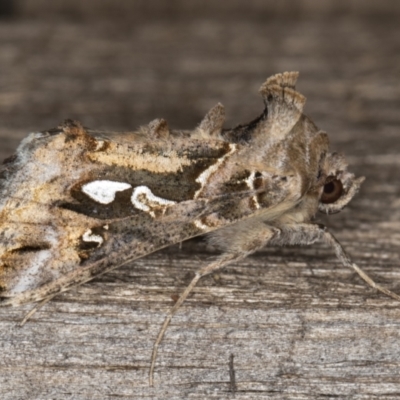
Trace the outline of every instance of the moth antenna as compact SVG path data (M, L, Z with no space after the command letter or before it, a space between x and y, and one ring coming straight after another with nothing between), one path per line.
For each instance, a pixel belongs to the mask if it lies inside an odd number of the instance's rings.
M149 372L149 385L153 387L154 381L154 372L158 349L159 345L161 342L170 323L172 318L176 313L192 291L193 289L201 278L224 267L234 261L237 261L247 256L247 254L236 254L228 253L224 254L212 263L205 266L196 272L194 277L174 305L169 311L160 330L156 340L154 343L151 359L151 364Z
M400 301L400 296L389 290L379 285L350 259L351 258L347 255L339 241L329 232L325 231L324 235L325 239L332 247L337 257L344 266L352 268L369 286L398 301Z
M263 87L277 85L284 88L285 87L292 88L290 89L295 89L295 85L297 81L300 72L294 71L290 72L279 73L274 75L268 78L261 87L260 90L261 91Z
M223 125L225 121L225 108L220 102L213 107L209 110L201 122L198 128L200 130L211 136L218 135L222 131Z
M164 119L155 119L148 124L148 132L151 137L156 138L162 139L166 139L170 136L170 132L167 121Z

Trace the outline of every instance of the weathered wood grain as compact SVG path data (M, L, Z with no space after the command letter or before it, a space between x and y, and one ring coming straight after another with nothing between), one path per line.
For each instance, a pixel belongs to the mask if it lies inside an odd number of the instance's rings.
M202 242L197 240L154 254L53 299L21 329L18 324L30 307L0 308L0 390L2 399L225 399L308 399L312 398L393 399L400 397L400 305L367 287L355 274L339 265L328 248L318 245L308 248L268 249L203 280L172 322L159 351L154 389L147 386L152 345L167 310L201 264L213 256ZM205 19L142 22L130 27L111 20L108 24L17 20L0 23L0 157L9 156L27 132L53 127L66 118L74 118L95 129L130 130L159 116L167 119L171 127L193 127L210 107L220 100L226 106L229 126L252 119L263 107L256 92L264 77L285 70L301 70L299 88L308 98L306 112L331 135L332 147L345 153L356 174L368 177L361 191L344 212L324 220L358 264L377 281L400 294L400 131L400 94L399 83L400 39L398 22L389 18L375 21L346 15L322 20L245 20L216 20ZM234 354L237 394L230 393L229 355Z

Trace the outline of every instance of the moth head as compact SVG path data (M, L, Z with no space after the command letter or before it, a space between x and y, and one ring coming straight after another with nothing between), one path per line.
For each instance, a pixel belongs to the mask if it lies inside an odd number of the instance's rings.
M336 213L342 210L350 201L358 191L365 178L363 177L357 178L351 173L347 171L347 164L343 155L336 153L330 153L325 156L322 162L321 168L319 174L320 186L320 195L318 209L322 212L328 214Z

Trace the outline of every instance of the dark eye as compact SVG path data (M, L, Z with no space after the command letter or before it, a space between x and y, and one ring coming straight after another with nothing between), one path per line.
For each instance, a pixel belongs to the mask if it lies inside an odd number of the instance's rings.
M333 203L338 199L339 199L343 192L343 186L340 180L334 179L328 177L323 189L323 192L321 198L321 202L326 204Z

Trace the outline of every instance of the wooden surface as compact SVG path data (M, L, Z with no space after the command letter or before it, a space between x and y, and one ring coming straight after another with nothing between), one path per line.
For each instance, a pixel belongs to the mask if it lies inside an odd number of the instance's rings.
M367 287L353 272L340 266L328 248L318 245L307 248L270 248L203 280L174 319L159 350L154 389L147 386L152 346L166 312L200 265L214 256L199 239L161 252L122 268L55 298L36 314L22 329L17 324L31 307L0 308L0 390L2 399L326 399L391 399L400 398L400 304ZM65 118L74 118L94 129L130 130L159 116L167 119L171 127L193 128L210 107L220 100L226 106L228 126L249 121L261 111L262 103L256 91L264 79L272 73L298 69L301 73L298 89L308 98L306 112L331 136L332 148L345 153L354 173L368 177L359 194L342 213L320 220L326 223L358 264L377 281L400 294L400 85L400 30L397 18L358 18L354 12L320 18L273 18L267 13L254 20L240 16L215 19L210 17L140 20L133 25L116 20L96 21L8 19L0 22L0 157L10 156L26 133L56 126ZM233 353L237 392L230 392L230 358Z

